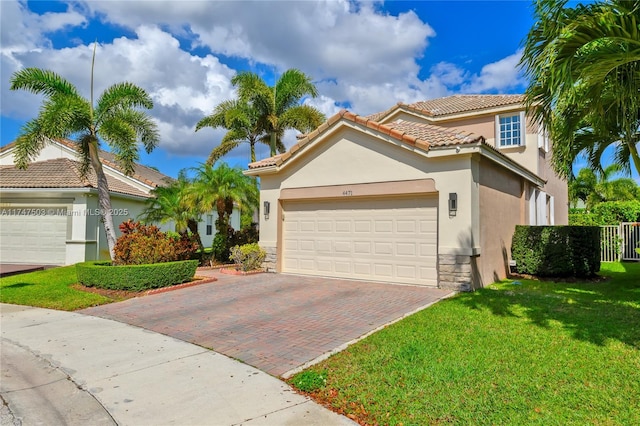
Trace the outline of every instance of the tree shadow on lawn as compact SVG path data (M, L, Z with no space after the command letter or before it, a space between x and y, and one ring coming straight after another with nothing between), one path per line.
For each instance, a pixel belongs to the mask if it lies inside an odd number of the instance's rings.
M12 289L30 286L36 285L33 283L21 282L17 282L19 283L16 283L8 285L2 287L3 290L7 290Z
M608 281L596 282L577 282L573 283L541 281L526 279L518 280L521 284L516 286L512 280L506 280L493 286L459 296L459 301L473 309L488 309L495 315L509 317L526 318L539 327L549 329L560 324L562 328L570 332L573 338L604 346L609 339L617 340L636 349L640 349L640 263L624 272L608 271L602 274L612 278Z

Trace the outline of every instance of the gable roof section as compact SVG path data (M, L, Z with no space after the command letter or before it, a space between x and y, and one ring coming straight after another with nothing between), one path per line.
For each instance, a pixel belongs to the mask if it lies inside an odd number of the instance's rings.
M475 143L484 143L484 137L473 134L429 124L418 123L401 120L389 123L381 124L367 117L362 117L345 110L341 110L312 132L301 139L285 153L249 164L250 170L273 166L280 166L299 151L304 146L316 139L341 120L361 125L402 142L420 149L427 152L431 147L439 147Z
M524 103L524 95L519 94L511 95L455 95L426 101L422 101L409 104L399 103L385 111L369 115L367 118L379 121L390 115L397 110L404 110L428 118L445 118L452 115L469 113L492 109L512 106L515 107L523 107Z
M15 189L32 188L97 188L97 177L91 168L86 177L81 177L81 163L65 158L60 158L44 161L31 163L27 169L20 169L15 166L0 166L0 188L6 189L11 188ZM111 192L148 198L148 194L120 180L107 175L108 188Z
M135 179L148 186L154 187L166 185L172 182L172 178L148 167L135 163L133 174L127 177ZM118 165L114 154L103 150L99 150L99 155L103 164L124 174L124 170ZM56 139L51 142L59 144L73 151L77 151L77 145L72 141L65 139ZM16 144L15 140L14 142L0 148L0 153L7 151L14 148Z
M438 149L465 146L480 153L537 185L544 185L544 180L507 156L491 145L487 144L484 137L452 128L447 128L437 125L400 120L382 124L367 117L359 116L348 111L341 110L312 132L302 138L286 152L258 161L249 164L249 170L244 172L248 175L259 175L263 173L277 173L283 165L298 154L304 146L310 143L337 126L341 122L350 124L352 128L358 128L354 124L362 126L427 152L433 148Z

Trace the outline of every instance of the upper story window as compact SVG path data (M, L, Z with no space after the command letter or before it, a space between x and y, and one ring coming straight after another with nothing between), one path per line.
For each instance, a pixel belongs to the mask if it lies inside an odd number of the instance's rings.
M500 115L496 116L496 146L502 148L508 147L525 146L525 132L524 123L525 121L524 112Z

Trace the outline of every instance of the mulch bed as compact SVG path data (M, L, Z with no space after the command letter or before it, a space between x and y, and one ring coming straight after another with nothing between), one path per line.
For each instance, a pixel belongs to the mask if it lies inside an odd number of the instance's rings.
M115 290L98 288L96 287L87 287L79 283L74 284L70 287L76 290L88 292L101 295L117 301L154 294L177 290L188 287L215 282L218 279L214 277L199 277L195 276L193 280L185 283L159 288L147 290L139 291Z

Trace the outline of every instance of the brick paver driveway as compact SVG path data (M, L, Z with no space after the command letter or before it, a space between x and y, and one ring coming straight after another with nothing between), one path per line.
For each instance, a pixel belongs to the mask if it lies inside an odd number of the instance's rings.
M206 347L249 364L276 376L280 376L375 329L446 296L448 291L421 287L307 277L279 274L260 274L248 276L236 276L222 275L216 272L217 282L129 300L117 303L85 309L81 313L107 318L138 326Z

